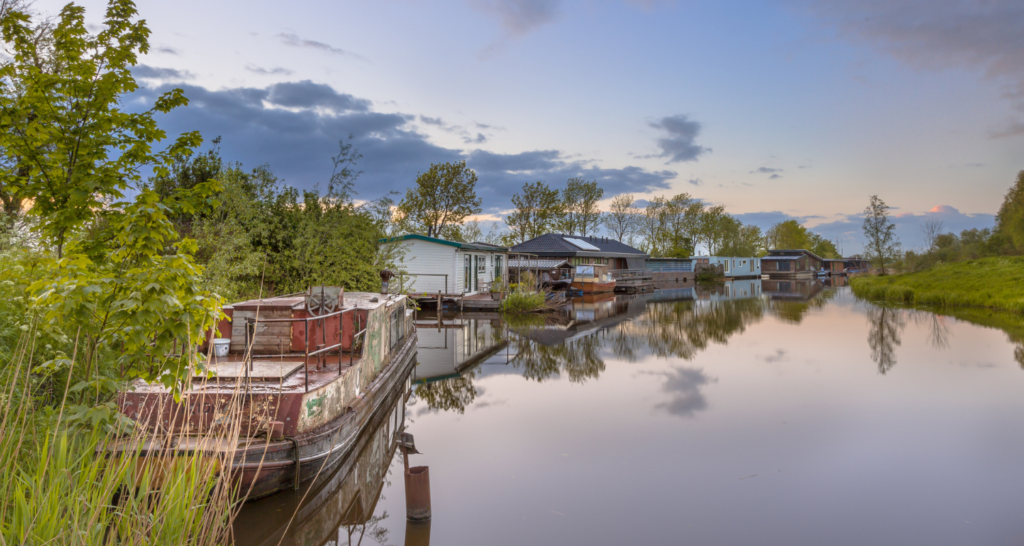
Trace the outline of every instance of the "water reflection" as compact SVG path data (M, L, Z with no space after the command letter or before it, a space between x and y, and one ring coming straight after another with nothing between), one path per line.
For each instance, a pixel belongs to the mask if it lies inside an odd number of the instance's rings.
M378 408L364 432L356 439L349 457L331 474L320 477L297 491L287 491L246 504L234 524L235 543L246 545L352 545L372 542L383 545L393 542L389 525L390 514L385 510L377 512L377 503L386 499L383 492L390 484L391 466L395 459L398 436L404 430L406 422L405 410L410 391L408 381L403 388L395 392Z
M1023 360L1024 319L983 312L942 314L874 305L856 300L836 279L786 281L751 280L657 290L650 294L580 298L556 314L504 321L494 313L418 317L419 363L412 378L409 425L435 480L433 540L444 544L621 543L792 543L792 529L799 529L808 543L915 543L921 533L933 543L993 543L998 532L928 532L938 513L947 521L984 521L977 529L1006 529L1017 490L1004 476L1014 472L1024 448L1024 435L1013 416L1023 374L1008 359ZM320 508L301 508L285 544L400 543L424 528L405 524L402 480L390 481L396 424L359 457L358 472L312 494ZM245 544L274 544L286 520L248 531ZM1001 328L1015 345L1006 347L1005 336L964 322Z
M867 311L867 318L870 325L868 336L868 343L871 350L871 358L877 365L879 373L884 375L896 365L896 349L901 343L900 336L906 325L904 311L886 306L869 305Z

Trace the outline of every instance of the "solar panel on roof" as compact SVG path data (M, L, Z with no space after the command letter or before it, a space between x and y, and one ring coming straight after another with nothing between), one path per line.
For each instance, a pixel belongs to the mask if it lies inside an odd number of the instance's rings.
M579 239L564 237L563 240L583 250L594 251L601 251L598 247L586 242Z

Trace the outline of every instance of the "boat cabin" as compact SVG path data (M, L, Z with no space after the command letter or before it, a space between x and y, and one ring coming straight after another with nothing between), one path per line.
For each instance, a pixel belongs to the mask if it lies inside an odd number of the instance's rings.
M396 293L404 291L414 297L427 297L440 295L448 297L463 297L489 292L492 285L507 281L508 248L480 242L463 243L415 234L407 234L387 239L381 239L380 243L394 243L400 245L399 258L400 268L391 284L391 292Z

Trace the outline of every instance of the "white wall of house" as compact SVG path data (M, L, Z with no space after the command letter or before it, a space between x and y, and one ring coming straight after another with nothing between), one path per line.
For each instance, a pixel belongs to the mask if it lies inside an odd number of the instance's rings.
M439 244L415 239L409 239L402 242L404 253L402 260L403 269L408 275L405 286L406 290L413 293L428 293L445 292L445 277L436 275L448 275L447 284L448 293L454 293L456 284L455 271L453 265L456 253L458 249L452 246Z
M415 239L408 239L402 242L404 253L402 259L403 269L407 273L405 289L412 293L430 293L465 294L470 295L487 290L495 278L495 256L501 257L501 270L499 276L504 275L507 268L507 255L503 253L461 249L448 245ZM466 283L465 272L465 260L468 255L470 259L470 281L475 270L477 278L476 285Z

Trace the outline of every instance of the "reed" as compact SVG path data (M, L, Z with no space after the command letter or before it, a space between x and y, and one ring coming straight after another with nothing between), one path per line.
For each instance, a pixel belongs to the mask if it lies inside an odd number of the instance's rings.
M240 505L239 492L235 491L225 467L232 453L198 449L166 449L150 453L146 449L157 446L177 446L180 442L199 441L194 431L150 430L124 418L113 419L107 427L84 428L77 424L69 424L65 411L67 391L57 407L40 405L30 367L34 333L30 330L22 338L0 377L0 508L0 545L52 544L57 545L206 545L231 543L231 523ZM241 420L236 418L202 438L237 446ZM229 415L240 416L240 408L229 408Z

